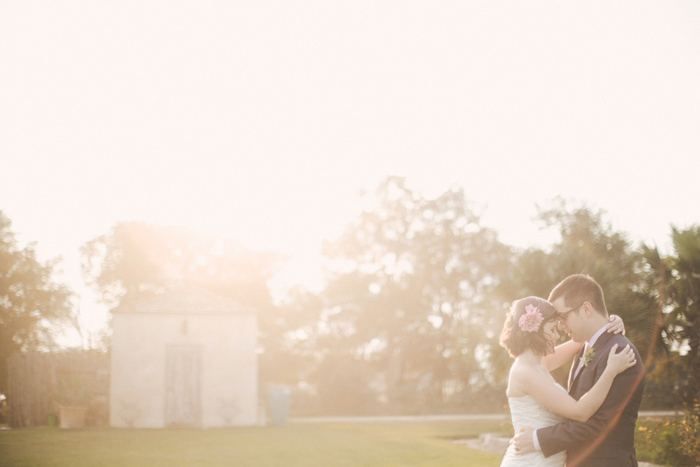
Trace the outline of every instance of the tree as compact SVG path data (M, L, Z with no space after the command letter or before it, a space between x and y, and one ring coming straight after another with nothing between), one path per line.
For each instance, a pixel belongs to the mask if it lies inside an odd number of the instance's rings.
M480 225L478 216L469 209L462 189L451 189L434 199L426 199L408 188L403 178L389 177L367 200L375 205L353 221L340 239L325 245L324 251L332 275L322 295L322 335L318 341L326 359L346 360L352 358L374 367L381 374L389 401L400 401L402 395L415 392L403 390L408 386L429 391L432 400L441 401L447 392L447 381L457 381L461 392L470 392L484 377L478 356L495 334L499 319L490 298L507 263L508 249L498 241L495 232Z
M623 232L616 231L606 220L605 211L592 209L584 205L572 206L558 197L549 209L539 209L538 220L544 227L558 229L559 240L546 249L531 248L516 254L511 268L504 278L498 291L505 301L529 295L536 295L546 298L554 286L566 276L577 273L590 274L603 288L608 312L622 316L625 323L628 336L648 364L659 337L659 330L656 322L659 310L658 303L652 286L653 277L640 248L635 246ZM494 367L500 369L498 376L504 379L507 357L503 351L495 360ZM565 379L567 368L557 374L558 379Z
M101 295L104 302L112 305L142 296L160 292L168 288L181 286L185 284L195 284L220 290L224 287L239 288L239 299L255 302L268 293L265 283L282 257L274 253L251 252L236 242L212 236L203 235L182 227L163 227L140 222L122 222L117 224L106 234L99 236L88 242L81 248L83 273L86 279Z
M53 269L57 260L49 261L43 264L37 260L34 244L19 249L11 227L11 221L0 210L0 394L7 389L7 359L14 352L33 349L49 348L54 345L55 325L74 323L74 316L70 302L70 292L65 286L55 283L52 279Z
M565 202L557 200L553 209L541 211L540 218L547 226L560 228L561 241L552 248L552 265L557 275L552 287L568 274L585 273L591 275L603 288L606 303L609 313L621 315L625 323L628 337L635 345L644 359L648 361L655 351L654 344L659 342L659 330L655 323L659 309L658 304L649 286L652 279L651 272L646 265L641 249L630 241L626 233L614 230L610 223L605 220L605 212L601 210L595 211L583 205L569 209Z
M674 359L672 355L668 359L679 360L681 368L676 372L680 380L680 387L673 389L679 400L690 406L700 399L700 225L683 230L672 227L671 234L673 253L664 258L656 248L647 247L645 251L648 263L656 274L658 297L664 308L662 327L662 336L669 354L676 354L679 358Z

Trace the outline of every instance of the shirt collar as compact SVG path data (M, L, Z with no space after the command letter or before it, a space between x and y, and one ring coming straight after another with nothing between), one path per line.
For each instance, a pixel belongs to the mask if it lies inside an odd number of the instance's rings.
M608 324L606 324L597 331L587 342L586 347L588 348L592 348L599 337L606 331L607 325Z

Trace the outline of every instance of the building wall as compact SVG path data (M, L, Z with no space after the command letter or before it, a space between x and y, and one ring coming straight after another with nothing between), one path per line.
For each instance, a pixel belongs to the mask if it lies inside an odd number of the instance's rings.
M183 346L182 348L198 348L201 355L199 373L199 403L198 426L213 427L256 424L258 419L257 356L256 352L257 332L256 316L252 315L145 313L115 313L112 320L113 333L112 337L110 399L110 425L117 427L129 427L158 428L166 425L166 364L169 346Z

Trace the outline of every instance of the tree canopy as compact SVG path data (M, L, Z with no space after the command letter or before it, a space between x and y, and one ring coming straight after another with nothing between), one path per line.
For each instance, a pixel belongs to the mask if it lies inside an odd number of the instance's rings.
M360 364L374 368L375 372L365 372L366 384L382 385L389 400L397 400L408 394L416 394L415 387L437 401L442 401L447 381L456 381L457 388L451 391L468 391L484 377L478 356L482 346L496 333L500 318L497 305L490 300L507 262L509 249L499 242L494 231L480 225L479 217L471 211L462 189L452 189L433 199L426 198L408 188L402 178L390 177L370 197L375 207L364 212L350 224L342 238L325 245L324 251L330 270L328 283L321 295L323 305L319 319L322 323L317 351L323 354L325 360L343 362L344 366ZM317 376L332 394L342 389L325 381L330 375L318 372Z
M609 313L621 316L624 320L628 335L648 364L660 331L655 325L660 308L652 286L653 278L642 251L622 232L617 231L607 222L605 212L582 205L572 205L561 199L555 199L548 208L540 208L536 221L545 229L555 229L559 239L547 247L532 247L514 254L512 264L505 273L499 293L505 299L509 297L519 298L528 295L535 295L547 298L551 290L564 278L572 274L582 273L590 275L601 285ZM494 362L501 378L505 376L505 371L509 365L508 361ZM562 368L557 375L561 381L565 381L568 368Z
M5 390L7 383L7 359L12 353L23 350L52 348L55 341L56 325L74 323L74 316L70 301L70 293L66 286L56 283L52 278L56 260L43 263L37 260L34 245L29 245L24 248L19 248L9 220L0 210L0 393Z
M677 393L688 406L700 400L700 226L693 226L686 229L671 228L673 252L665 257L655 248L645 246L644 250L648 264L655 273L654 290L665 311L660 322L662 338L670 357L658 371L663 388L668 393Z
M568 274L588 273L602 285L610 313L619 314L626 322L627 332L648 364L660 341L659 306L653 275L642 251L606 221L605 213L582 205L572 206L557 198L548 209L541 209L537 219L544 228L555 229L560 236L552 245L521 250L502 244L494 231L481 225L461 189L452 189L431 200L409 189L402 178L392 177L385 180L370 196L370 208L353 220L342 237L326 244L324 252L328 262L328 282L307 318L317 324L306 328L305 343L311 340L315 365L309 379L317 386L322 400L325 392L330 399L343 401L335 409L348 412L368 409L380 399L416 410L429 410L445 403L464 409L476 400L493 408L503 401L486 394L503 391L510 359L497 341L511 301L531 294L546 298L553 287ZM339 367L349 379L336 374ZM564 380L566 368L557 377Z
M606 212L556 199L537 215L536 223L559 234L552 244L521 249L500 242L496 231L483 225L461 188L454 187L431 199L408 187L402 177L389 177L364 197L368 207L348 224L342 236L323 245L327 282L318 293L296 287L276 304L267 284L285 258L277 253L250 251L236 242L182 228L158 226L140 222L122 222L82 247L82 267L86 280L100 293L104 303L115 305L173 288L194 284L259 310L260 383L297 384L316 394L316 405L308 410L327 413L350 413L467 410L478 400L482 411L502 408L510 358L497 341L511 301L533 294L545 298L558 282L572 273L590 274L602 286L609 312L621 316L650 373L646 392L660 404L673 407L681 393L687 402L699 396L700 350L700 227L671 230L674 252L664 257L657 249L635 244L607 221ZM7 218L0 214L0 359L4 360L11 351L51 344L49 323L71 318L68 290L50 281L53 263L39 264L32 246L18 249ZM566 368L554 377L565 379Z

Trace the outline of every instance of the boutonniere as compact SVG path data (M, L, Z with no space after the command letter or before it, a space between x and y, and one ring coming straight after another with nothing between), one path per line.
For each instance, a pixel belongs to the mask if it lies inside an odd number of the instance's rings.
M594 350L591 346L591 348L586 349L582 357L579 358L581 364L585 367L591 362L594 356Z

